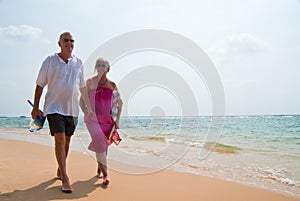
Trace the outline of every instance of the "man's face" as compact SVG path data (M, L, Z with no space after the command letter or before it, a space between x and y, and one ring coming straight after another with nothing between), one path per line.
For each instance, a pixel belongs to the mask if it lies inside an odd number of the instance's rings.
M74 46L74 41L75 43L73 36L71 34L67 33L63 35L59 42L59 46L61 47L61 51L64 52L68 53L72 53Z

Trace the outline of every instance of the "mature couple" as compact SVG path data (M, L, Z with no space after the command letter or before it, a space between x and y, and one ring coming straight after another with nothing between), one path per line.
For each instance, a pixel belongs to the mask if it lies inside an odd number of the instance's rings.
M62 191L70 194L73 190L70 183L66 168L66 159L68 154L71 137L74 133L77 124L79 112L79 104L84 114L84 120L87 128L91 136L92 140L88 148L96 154L98 166L97 171L97 177L103 177L103 184L107 186L109 182L108 177L106 157L107 157L107 149L111 142L109 140L114 129L118 128L122 105L122 101L120 97L115 83L108 79L106 76L110 69L110 66L107 60L101 58L96 61L95 69L98 74L85 82L83 72L83 65L80 59L72 55L75 40L70 32L65 32L60 35L58 43L61 51L46 58L41 67L36 83L34 99L34 107L31 113L32 118L41 117L39 110L39 103L44 88L47 84L47 93L45 97L44 109L44 113L47 117L51 134L54 138L55 142L55 153L58 165L57 176L62 180ZM115 118L111 115L112 109L116 111ZM79 91L81 95L80 101L78 101Z

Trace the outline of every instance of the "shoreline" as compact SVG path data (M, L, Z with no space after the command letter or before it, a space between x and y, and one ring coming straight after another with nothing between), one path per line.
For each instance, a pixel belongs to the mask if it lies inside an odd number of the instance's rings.
M67 162L68 171L74 191L72 194L65 194L60 191L60 181L55 178L56 169L57 167L55 159L53 147L34 143L1 138L0 166L1 170L0 181L6 181L0 183L0 200L10 201L23 199L29 201L38 199L41 200L62 200L66 199L87 200L95 200L99 199L112 200L196 200L218 201L223 200L262 200L279 201L288 200L292 201L300 199L275 192L259 188L199 175L188 173L178 172L171 170L165 170L152 174L136 175L120 173L109 169L111 184L105 189L101 184L102 180L95 177L96 173L96 163L90 156L71 149Z
M199 154L199 147L191 147L184 157L176 162L176 158L166 159L164 154L160 155L152 151L142 152L140 145L151 146L156 143L161 143L156 145L165 146L165 144L159 141L149 141L149 143L142 141L137 141L127 138L120 146L111 145L109 153L109 160L111 170L122 173L135 175L146 174L151 174L162 171L165 169L182 173L186 173L222 180L265 190L293 197L300 198L298 193L300 190L297 168L295 169L296 177L286 174L288 170L292 170L288 166L298 167L297 162L289 163L275 163L275 159L271 157L257 158L263 155L250 155L244 150L231 154L220 154L214 150L204 162L190 161L190 156L199 160L196 156ZM53 149L54 145L53 140L49 133L48 129L44 129L38 132L31 133L23 128L0 128L0 139L15 140L43 145ZM94 154L86 149L90 139L83 138L82 131L78 131L74 136L71 143L70 150L86 154L89 158L93 158ZM176 155L178 151L177 146L165 153L172 153ZM248 164L253 164L252 169L244 165L245 159L249 160ZM123 169L119 167L120 164L126 164ZM265 161L262 163L258 166L257 161Z

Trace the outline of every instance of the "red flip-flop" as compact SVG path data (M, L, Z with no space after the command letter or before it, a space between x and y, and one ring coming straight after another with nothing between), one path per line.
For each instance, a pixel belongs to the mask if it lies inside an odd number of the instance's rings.
M104 182L103 180L103 185L106 185L107 186L110 182L107 178Z

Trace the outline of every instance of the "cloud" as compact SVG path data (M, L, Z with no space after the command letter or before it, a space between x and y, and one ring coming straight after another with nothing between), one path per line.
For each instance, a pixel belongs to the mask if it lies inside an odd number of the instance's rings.
M259 52L267 49L267 45L266 42L251 35L246 33L240 33L238 34L234 34L226 36L222 39L217 41L210 47L208 51L213 54L223 55L228 54L245 54Z
M41 42L49 43L49 40L46 38L42 36L42 31L40 28L36 28L28 25L22 25L18 26L10 25L7 27L0 27L0 44L4 44L16 42L26 42L30 41Z

